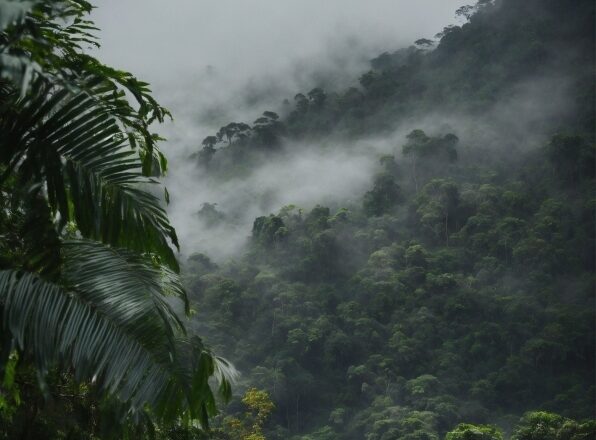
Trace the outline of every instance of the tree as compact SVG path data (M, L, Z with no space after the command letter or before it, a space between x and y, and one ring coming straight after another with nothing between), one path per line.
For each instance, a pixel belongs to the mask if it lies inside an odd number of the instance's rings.
M323 89L317 87L313 89L307 94L309 102L315 107L313 108L320 108L324 106L327 96Z
M434 179L424 186L420 194L416 199L417 208L417 212L420 217L420 222L434 234L438 238L443 238L447 246L449 245L449 239L450 231L458 227L457 209L460 201L459 191L457 185L451 181L440 179Z
M199 154L199 161L206 166L210 163L216 151L215 146L218 142L217 136L208 136L203 139L202 143L203 147Z
M267 217L265 216L256 218L253 224L252 237L254 241L264 246L269 247L283 240L288 233L288 231L284 224L283 220L278 216L271 215Z
M457 153L456 146L459 140L456 135L450 133L440 137L429 137L423 130L417 129L410 132L407 136L407 141L402 150L403 156L411 158L411 171L416 191L418 193L420 173L425 173L436 177L437 172L439 168L444 168L444 162L452 163L457 160ZM434 167L428 168L433 162L437 162L439 167Z
M487 425L475 425L463 423L458 425L455 429L447 433L444 440L502 440L503 436L499 429L493 426Z
M373 189L365 194L363 204L365 212L370 216L379 216L388 212L394 208L401 199L400 189L392 175L388 173L379 174L375 179Z
M207 136L207 137L203 139L202 144L204 148L214 149L214 148L218 141L216 136Z
M279 121L279 117L277 113L270 111L265 111L258 119L254 121L253 131L259 144L264 147L270 149L278 146L280 142L280 138L285 130L284 124Z
M431 48L434 43L432 40L424 38L422 38L415 41L414 44L418 47L426 49Z
M467 22L477 13L491 4L494 0L478 0L475 5L465 5L460 7L456 10L455 15L459 17L464 17Z
M295 108L297 113L304 113L308 110L309 104L309 100L301 93L297 93L294 98L295 104Z
M459 17L464 17L466 21L469 21L471 17L474 13L475 11L475 7L471 5L464 5L457 9L455 14Z
M208 417L216 413L215 398L207 379L218 377L222 394L229 398L231 370L228 363L212 354L196 336L191 336L165 296L177 296L189 311L188 301L177 274L179 268L171 245L178 246L175 230L170 224L159 198L148 188L157 188L157 177L165 171L168 163L155 144L161 139L148 128L153 121L162 121L170 114L152 98L148 85L128 73L108 67L83 52L81 44L98 44L91 32L96 28L85 18L93 6L84 0L20 2L2 0L0 6L0 206L2 213L0 234L9 238L10 246L0 245L0 325L3 329L1 366L5 369L11 353L18 352L19 360L35 364L41 388L48 397L51 392L43 379L50 370L72 371L75 380L90 383L121 412L120 419L137 423L146 418L163 421L198 420L207 427ZM135 98L136 106L128 102L127 94Z
M569 183L575 183L587 178L593 178L596 173L596 146L588 142L580 136L558 134L552 137L546 148L546 152L549 160L556 174L563 180Z
M521 419L512 436L512 440L577 440L592 439L596 434L596 423L589 421L581 423L563 417L557 414L543 411L537 411L525 414Z
M228 146L232 144L234 140L239 140L247 138L252 128L247 123L241 123L231 122L225 126L220 128L216 136L218 141L221 141L225 138L228 143Z
M268 419L275 406L266 391L258 390L254 387L247 390L242 399L242 403L248 408L243 420L233 417L227 418L225 421L227 427L226 431L230 433L232 439L237 440L266 440L263 431L263 427Z

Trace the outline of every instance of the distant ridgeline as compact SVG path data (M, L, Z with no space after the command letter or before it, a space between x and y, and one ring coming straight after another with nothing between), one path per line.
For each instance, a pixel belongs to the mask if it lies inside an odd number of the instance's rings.
M454 115L497 127L504 143L493 137L492 145L464 145L464 135L437 127L411 130L395 155L381 156L377 173L364 197L336 211L322 206L306 211L292 205L255 220L250 245L234 262L218 265L200 253L189 258L184 271L198 311L197 324L217 351L225 354L244 374L241 385L268 391L274 406L261 434L268 439L322 440L465 439L593 439L596 432L594 422L572 422L594 417L595 278L594 7L593 0L502 0L459 9L467 24L445 28L436 41L421 39L412 47L374 58L371 71L360 77L360 87L329 93L317 88L295 97L295 105L278 114L268 111L251 125L232 122L205 140L196 160L216 177L234 176L277 151L282 156L287 141L331 137L357 138L391 133L401 124L434 114ZM232 415L245 411L238 401L226 410ZM217 438L234 438L224 422Z
M554 115L541 114L540 108L527 107L525 118L532 122L529 131L574 130L592 140L594 124L594 6L591 0L499 0L493 3L481 0L475 7L462 7L456 12L469 20L464 26L448 26L435 37L439 40L418 39L414 46L381 55L371 61L371 70L360 77L360 86L328 93L318 87L295 96L293 107L287 99L279 111L284 117L267 110L252 125L242 122L232 122L224 126L215 134L204 139L198 159L206 167L213 159L219 159L223 167L248 159L251 152L279 150L284 140L318 139L322 136L338 136L361 137L390 132L406 120L411 121L428 115L442 113L475 116L495 111L495 105L502 104L501 112L510 114L517 98L534 101L525 104L543 104L552 106L563 93L566 98Z

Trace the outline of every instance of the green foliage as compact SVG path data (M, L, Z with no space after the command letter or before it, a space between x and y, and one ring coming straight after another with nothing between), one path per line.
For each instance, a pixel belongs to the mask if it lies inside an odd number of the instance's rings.
M198 318L217 348L231 354L245 374L244 382L268 390L276 406L265 434L270 439L503 439L521 414L539 408L560 413L561 425L591 427L570 420L594 417L594 235L593 105L580 104L593 88L593 75L585 60L593 60L593 1L483 1L457 11L467 23L443 29L437 42L421 40L412 47L379 56L371 62L372 70L360 77L360 88L331 92L320 89L295 95L293 110L278 120L285 127L284 136L292 140L348 139L382 136L417 120L424 130L414 130L385 152L367 191L346 201L304 210L291 206L255 220L249 245L232 261L210 266L189 261L190 293L198 303ZM551 68L573 88L577 101L556 119L539 113L534 124L510 120L507 105ZM219 148L213 159L212 176L224 179L268 158L261 154L255 136ZM442 113L489 121L496 135L460 123L461 133L435 122ZM515 435L526 432L539 438L542 422L523 421ZM266 116L254 123L268 124Z
M457 158L457 151L455 147L459 139L455 135L451 133L441 137L433 138L428 137L423 131L418 129L413 131L407 135L408 141L402 149L402 153L406 156L413 156L417 158L436 157L445 161L454 162Z
M447 433L444 440L502 440L503 436L499 429L494 426L486 425L475 425L462 423L458 425L455 429Z
M208 377L220 378L223 397L229 397L230 368L188 332L165 295L186 299L176 275L175 237L159 200L145 189L166 166L148 129L151 120L162 120L168 112L152 100L147 85L80 52L80 40L94 45L85 2L0 2L0 74L0 127L0 247L2 320L9 337L4 347L0 416L11 422L0 432L5 438L18 435L90 438L132 415L138 419L119 435L130 438L309 439L502 439L501 430L526 413L512 433L514 439L593 439L594 421L575 422L594 415L594 151L593 64L593 1L496 0L461 7L457 12L467 23L445 28L434 41L420 38L414 46L376 57L356 88L331 92L318 87L296 95L286 117L267 110L251 125L233 121L203 140L197 160L211 176L223 180L283 151L283 140L381 136L412 120L423 122L383 156L368 192L344 203L304 210L291 205L254 221L251 240L234 261L214 263L204 254L194 254L186 263L185 283L197 308L193 324L240 366L248 392L241 402L234 402L209 432L203 428L218 406ZM514 123L502 106L550 70L572 95L570 107L555 118L545 114L528 124ZM421 117L443 113L487 118L499 133L490 145L468 144L469 136ZM26 424L43 405L32 365L36 365L56 402L27 429ZM205 204L198 215L208 227L224 218L213 204ZM138 111L125 99L128 91L137 99Z
M263 433L263 426L266 422L275 407L266 391L258 390L255 388L251 388L245 392L241 402L246 406L248 410L243 420L235 418L229 418L225 420L226 431L233 439L244 440L265 440Z
M270 246L277 242L282 241L287 233L283 220L278 216L271 215L268 217L259 217L254 221L252 235L253 235L253 239L265 246Z
M44 435L43 421L27 426L21 422L39 411L38 394L26 380L29 367L34 365L41 394L49 403L57 393L54 388L64 380L94 388L85 405L97 415L85 421L89 438L102 429L95 420L99 414L113 432L121 428L121 435L150 430L154 422L183 423L200 422L204 428L217 411L209 378L218 380L222 397L229 398L233 368L206 348L199 338L188 332L174 308L181 306L189 313L188 299L177 275L178 263L171 245L178 246L176 235L154 190L168 163L155 144L161 139L148 128L153 121L161 122L170 114L152 98L148 85L128 73L105 66L83 51L83 45L99 45L92 33L97 29L85 18L93 6L83 0L67 1L0 2L0 207L0 324L3 329L0 364L5 379L2 388L2 416L12 420L0 432L3 437L40 435L59 436L60 428L48 425ZM87 393L77 387L63 401L86 400ZM19 407L21 389L29 400Z
M388 174L380 174L375 179L373 189L365 194L363 204L365 212L369 215L380 216L392 210L400 200L400 190L393 177Z
M16 382L16 369L18 362L18 354L16 351L11 353L4 367L4 375L0 389L0 420L4 423L10 423L11 420L21 402L21 394L17 383Z
M78 229L84 236L117 246L125 247L142 252L153 252L174 269L178 264L168 242L178 243L175 232L157 198L141 186L155 184L154 180L141 174L142 163L139 157L125 142L128 138L122 131L108 106L113 90L102 85L102 78L91 79L83 85L89 91L73 94L64 88L58 88L41 78L32 83L29 94L0 113L0 129L4 133L0 143L2 164L6 164L4 179L12 173L20 186L32 185L39 173L47 186L47 197L52 213L59 213L61 227L74 220Z
M444 240L447 246L449 245L449 236L452 231L457 231L460 222L458 216L458 210L460 202L459 190L456 184L451 181L439 179L433 179L421 189L421 193L417 196L416 201L417 208L416 212L419 217L420 224L429 231L439 240Z
M596 434L596 423L592 420L581 423L562 417L557 414L541 411L537 412L531 412L524 415L512 436L512 440L571 440L592 439Z
M209 322L217 345L234 348L240 367L252 372L247 380L271 391L277 409L271 416L278 429L268 431L272 438L287 438L287 432L311 438L440 438L448 433L455 438L503 438L497 429L480 425L453 426L465 419L486 424L542 405L575 417L588 417L592 410L592 280L588 257L593 250L592 220L582 214L589 187L572 188L552 174L545 149L528 152L515 170L507 169L504 180L455 165L442 180L420 174L421 188L404 185L400 208L380 217L368 215L363 202L335 212L320 205L304 213L292 207L256 221L247 256L239 261L210 268L201 278L200 290L193 291L203 308L198 317ZM320 390L303 403L315 377ZM530 179L548 190L538 194L526 179ZM230 332L228 337L217 336L220 328ZM274 239L282 229L284 240Z
M546 147L548 158L558 176L565 181L571 183L575 183L580 182L586 178L593 178L595 173L595 164L596 158L594 145L592 145L580 136L574 136L558 134L554 136Z

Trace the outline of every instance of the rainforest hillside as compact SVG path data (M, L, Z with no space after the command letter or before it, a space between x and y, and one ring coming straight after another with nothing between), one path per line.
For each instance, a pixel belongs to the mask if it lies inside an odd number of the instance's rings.
M595 438L596 268L595 5L593 0L482 0L458 8L452 24L406 44L384 38L362 57L377 30L365 28L358 11L384 4L372 18L400 9L407 18L433 1L407 2L321 2L311 11L302 0L299 15L290 2L138 2L97 2L113 25L125 23L123 37L106 33L133 65L160 67L168 76L154 91L174 104L170 111L157 102L147 82L95 58L100 42L92 16L95 6L86 0L0 0L0 440L591 440ZM326 52L311 25L324 26L326 15L357 18L357 35ZM213 54L227 66L247 65L225 74L196 54ZM301 58L313 41L327 60ZM423 25L444 19L437 11L422 11ZM256 49L249 46L255 28L268 31ZM345 79L364 58L371 61L349 81ZM287 59L278 64L268 49L274 48ZM144 33L124 19L128 9ZM155 21L145 20L147 10L159 11ZM261 78L248 77L246 71L263 73ZM290 39L291 46L269 44Z
M230 359L243 374L237 392L252 387L268 392L274 405L264 429L267 439L440 439L459 423L492 424L509 436L528 411L547 411L580 421L594 417L594 165L594 5L592 1L536 0L497 0L458 10L467 23L446 28L433 40L423 38L410 47L375 57L354 88L329 92L317 87L285 101L279 109L265 111L253 124L232 121L204 140L194 159L205 174L222 183L266 162L284 162L289 150L299 157L301 148L365 147L367 138L387 137L384 149L374 149L378 163L368 189L324 206L285 206L255 219L248 243L229 261L211 261L208 248L190 257L183 268L197 313L196 328L216 350ZM214 203L206 203L198 214L209 228L231 219ZM564 423L556 416L537 412L522 423ZM515 438L592 438L585 426L576 437L530 436ZM226 410L227 414L243 413L243 404L236 400ZM485 436L449 438L501 438L486 431Z

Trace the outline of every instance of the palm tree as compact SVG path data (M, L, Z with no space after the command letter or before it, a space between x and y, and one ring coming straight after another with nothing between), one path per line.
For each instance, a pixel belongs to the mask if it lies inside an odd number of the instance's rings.
M85 1L0 1L0 324L3 335L0 366L5 364L8 354L15 350L31 360L37 368L42 388L47 370L57 367L73 372L75 379L91 383L106 396L119 402L130 421L149 416L158 420L198 420L204 426L216 411L215 398L207 380L217 377L223 397L229 398L232 369L226 361L213 355L196 336L189 335L167 296L178 297L189 311L188 301L177 274L179 269L172 246L179 246L158 194L158 176L165 172L168 164L156 145L160 139L148 129L153 120L162 121L170 114L151 97L148 85L128 73L109 68L83 52L82 45L96 45L93 23L85 19L92 6ZM126 96L135 97L132 105Z

